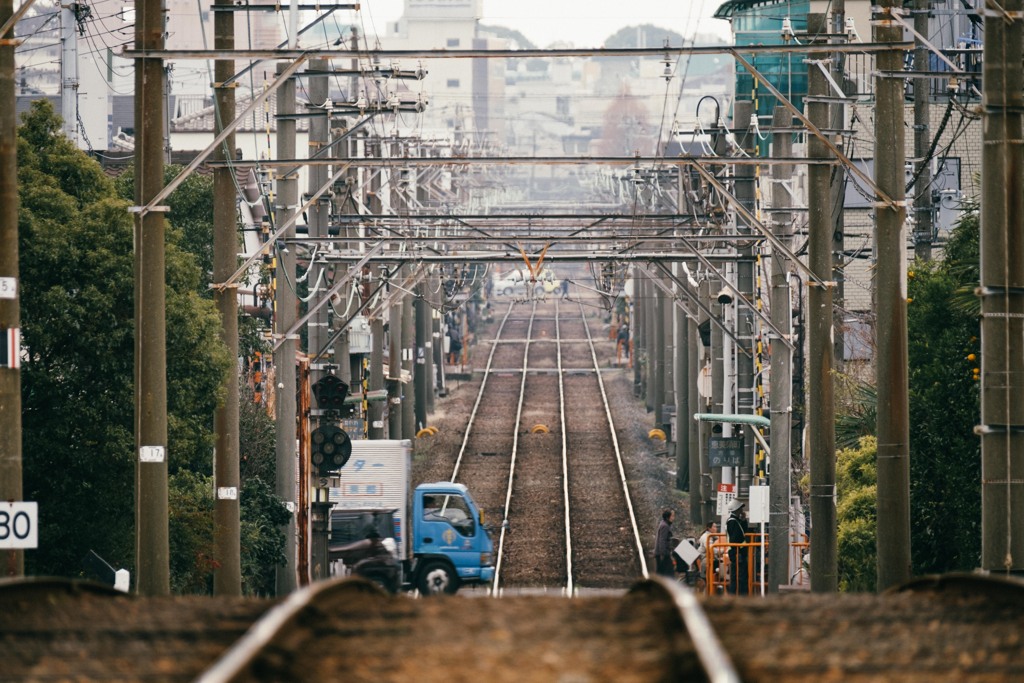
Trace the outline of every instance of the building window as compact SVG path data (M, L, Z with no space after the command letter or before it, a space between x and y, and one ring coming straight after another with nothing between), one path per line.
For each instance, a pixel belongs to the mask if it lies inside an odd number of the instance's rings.
M458 88L460 84L460 83L459 79L448 79L447 82L447 87L452 88Z
M452 47L458 47L460 44L460 38L447 38L447 47L451 48Z
M570 97L558 96L556 99L556 112L558 116L568 116L570 112Z

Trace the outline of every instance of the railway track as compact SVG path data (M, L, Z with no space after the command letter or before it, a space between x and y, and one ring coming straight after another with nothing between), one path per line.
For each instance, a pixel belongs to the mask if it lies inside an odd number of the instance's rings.
M496 568L492 591L496 595L506 591L553 591L573 596L580 588L625 588L648 573L614 425L602 379L600 358L582 305L563 305L557 302L531 302L526 306L510 304L498 328L452 469L451 479L467 485L483 508L501 511L502 524L496 535Z
M320 582L279 603L255 599L195 597L141 598L105 590L83 581L0 581L0 681L282 681L345 680L353 683L556 680L674 681L882 681L904 683L1023 680L1024 662L1020 656L1024 635L1024 582L990 577L956 575L921 579L886 594L780 594L766 598L704 599L660 579L639 582L627 593L569 599L529 595L487 599L440 598L425 600L389 595L363 580Z

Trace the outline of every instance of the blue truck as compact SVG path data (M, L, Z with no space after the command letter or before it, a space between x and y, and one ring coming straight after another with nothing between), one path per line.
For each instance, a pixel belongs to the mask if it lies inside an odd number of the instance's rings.
M339 486L330 490L332 507L329 552L334 574L358 573L377 581L391 590L401 587L418 589L422 595L454 594L462 584L489 584L493 578L493 544L483 511L479 509L465 485L452 482L423 483L410 490L412 443L407 440L354 440L351 459L341 471ZM382 544L395 558L391 564L380 549Z

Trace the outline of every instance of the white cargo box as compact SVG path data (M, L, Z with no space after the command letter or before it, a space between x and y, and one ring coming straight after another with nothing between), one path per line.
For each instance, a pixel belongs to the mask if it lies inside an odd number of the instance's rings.
M396 510L394 535L398 548L400 559L407 560L410 543L408 517L412 443L408 440L352 440L352 456L340 472L340 486L329 490L329 500L336 509L373 509L392 508Z

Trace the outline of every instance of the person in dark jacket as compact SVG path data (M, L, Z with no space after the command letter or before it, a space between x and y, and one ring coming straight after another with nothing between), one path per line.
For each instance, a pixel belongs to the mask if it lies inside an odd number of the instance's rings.
M730 561L730 571L729 594L748 595L748 547L729 547L728 553ZM746 518L745 505L742 501L734 500L729 504L729 516L726 526L727 537L730 544L741 544L747 541L748 526Z
M674 519L674 511L670 509L665 509L659 521L656 534L655 549L656 573L663 576L674 578L676 574L672 557L672 523Z
M331 561L342 560L352 573L379 584L389 592L394 593L400 589L399 563L383 541L380 534L374 526L368 526L364 531L364 539L350 544L329 547Z

